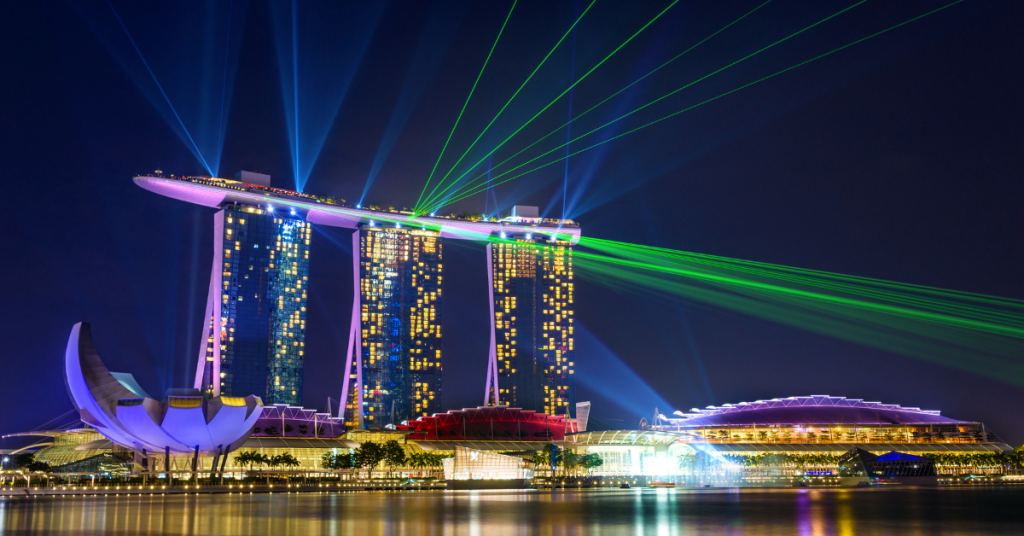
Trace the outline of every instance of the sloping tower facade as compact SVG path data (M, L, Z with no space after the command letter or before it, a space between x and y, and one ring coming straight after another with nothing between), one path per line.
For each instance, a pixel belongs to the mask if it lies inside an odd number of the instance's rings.
M214 259L206 308L203 334L194 386L210 396L241 396L255 393L267 404L284 404L299 405L302 401L306 311L311 226L300 218L275 213L271 208L229 204L214 215Z
M548 239L527 233L491 243L487 246L491 316L491 341L485 397L488 404L513 406L554 415L565 415L575 408L574 290L571 246L569 241Z
M345 369L347 376L342 396L346 427L385 427L441 411L442 381L442 304L443 271L441 239L437 232L399 226L374 226L366 225L353 234L354 287L354 304Z

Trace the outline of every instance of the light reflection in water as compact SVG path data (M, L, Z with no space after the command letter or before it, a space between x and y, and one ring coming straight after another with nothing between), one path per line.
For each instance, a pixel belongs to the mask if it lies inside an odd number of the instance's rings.
M1017 505L1024 501L1024 489L1003 487L966 489L699 489L652 489L564 491L388 492L357 493L253 494L170 496L0 498L0 535L30 533L64 534L111 533L241 536L305 536L311 534L419 534L461 536L549 535L558 536L620 534L653 535L718 535L769 534L831 535L963 533L1003 535L1018 531Z

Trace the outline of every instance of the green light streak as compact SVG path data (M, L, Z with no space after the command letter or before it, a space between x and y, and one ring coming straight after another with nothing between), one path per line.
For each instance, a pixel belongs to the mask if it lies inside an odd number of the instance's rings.
M576 26L598 0L592 0L591 2L583 12L563 35L526 79L492 119L474 141L459 158L454 165L452 169L457 166L468 153L501 115L521 91L529 82L541 67L545 64L547 60L573 30ZM436 190L448 175L447 173L432 190L430 195L432 196ZM416 206L420 206L420 201L422 201L422 192L420 197L417 201ZM413 211L421 214L426 211L417 211Z
M436 161L420 195L422 197L433 176L446 149L477 86L499 41L517 3L518 0L513 0L513 3L486 58L470 91L446 141Z
M573 254L575 271L583 278L625 292L634 292L665 299L684 299L765 319L806 330L972 372L1024 386L1024 301L923 286L650 247L584 237Z
M441 180L431 193L431 199L444 194L449 189L456 184L474 169L482 163L507 142L530 124L539 116L557 102L591 74L648 27L661 17L665 13L679 2L679 0L675 0L666 7L631 36L580 77L571 85L558 95L511 134L493 148L479 160L473 164L464 172L459 176L455 178L449 186L436 195L434 193L439 186L445 182L445 181L458 164L458 161ZM609 99L620 93L629 87L661 68L659 67L631 84L611 97ZM757 7L755 11L772 0L769 0ZM662 67L682 55L682 54L662 65ZM478 137L474 144L467 149L467 153L480 138ZM698 45L694 45L691 49L696 47ZM557 131L564 127L560 127ZM704 40L710 39L710 37Z
M778 283L766 282L748 276L744 277L710 270L706 266L699 269L689 264L680 261L672 265L663 265L651 264L639 258L618 258L578 251L578 256L638 270L646 270L727 287L786 295L807 300L811 300L925 321L1006 336L1024 338L1024 327L1019 327L1024 318L1018 317L1014 326L962 316L955 316L921 308L911 308L904 305L895 305L879 301L871 301L857 297L849 297L838 293L832 294L821 291L806 290L795 286L784 286ZM871 296L881 300L887 298L883 293L872 292ZM818 287L823 290L836 290L823 285Z
M665 99L699 83L769 49L824 23L866 2L868 0L862 0L768 45L704 76L692 81L618 117L606 123L531 159L509 170L490 179L483 185L484 189L490 187L490 182L533 162L578 140L599 131ZM456 191L456 194L463 189L467 188L475 181L487 175L485 172ZM439 197L432 193L428 203L436 203ZM568 155L550 163L550 165L573 156ZM503 181L494 185L501 184L508 181ZM622 135L605 141L610 141ZM532 172L542 168L535 168ZM668 119L669 115L662 119Z
M956 1L849 43L733 89L650 122L574 152L570 154L498 182L494 181L561 148L627 117L657 101L645 105L599 127L577 137L559 146L492 178L482 185L476 186L470 189L468 184L457 194L448 199L443 203L450 204L474 195L487 188L499 185L544 168L656 124L741 90L752 86L832 54L940 11L962 2L963 0ZM680 90L676 90L671 93L658 99L659 100ZM434 205L433 210L445 205Z
M584 236L580 242L591 249L612 255L625 253L632 258L655 264L682 262L707 266L717 269L739 272L764 280L778 279L795 284L853 294L868 298L887 300L908 306L930 309L937 312L963 316L987 322L1007 323L1015 327L1024 328L1024 301L1015 300L886 281L735 259L608 241ZM1000 309L1011 309L1007 313Z

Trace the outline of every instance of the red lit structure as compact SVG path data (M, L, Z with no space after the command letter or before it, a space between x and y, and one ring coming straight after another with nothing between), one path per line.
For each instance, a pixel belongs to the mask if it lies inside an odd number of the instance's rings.
M566 434L577 433L576 419L505 406L481 406L420 417L406 425L398 425L397 429L408 431L407 439L420 440L499 440L522 441L562 441Z

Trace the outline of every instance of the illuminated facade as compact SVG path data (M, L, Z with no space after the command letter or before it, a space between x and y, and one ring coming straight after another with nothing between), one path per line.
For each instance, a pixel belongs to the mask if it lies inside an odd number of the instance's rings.
M566 240L552 240L527 233L487 245L491 314L491 343L486 394L488 404L519 407L555 415L568 415L570 407L575 409L575 355L573 329L574 293L571 243Z
M302 390L310 234L311 226L291 212L264 207L225 205L215 216L214 262L205 317L204 331L194 386L209 395L242 396L255 393L267 404L299 404L302 399Z
M355 294L349 349L345 369L348 376L342 399L345 404L345 422L348 427L384 427L441 411L442 377L442 249L439 232L394 225L385 227L370 224L353 234Z

